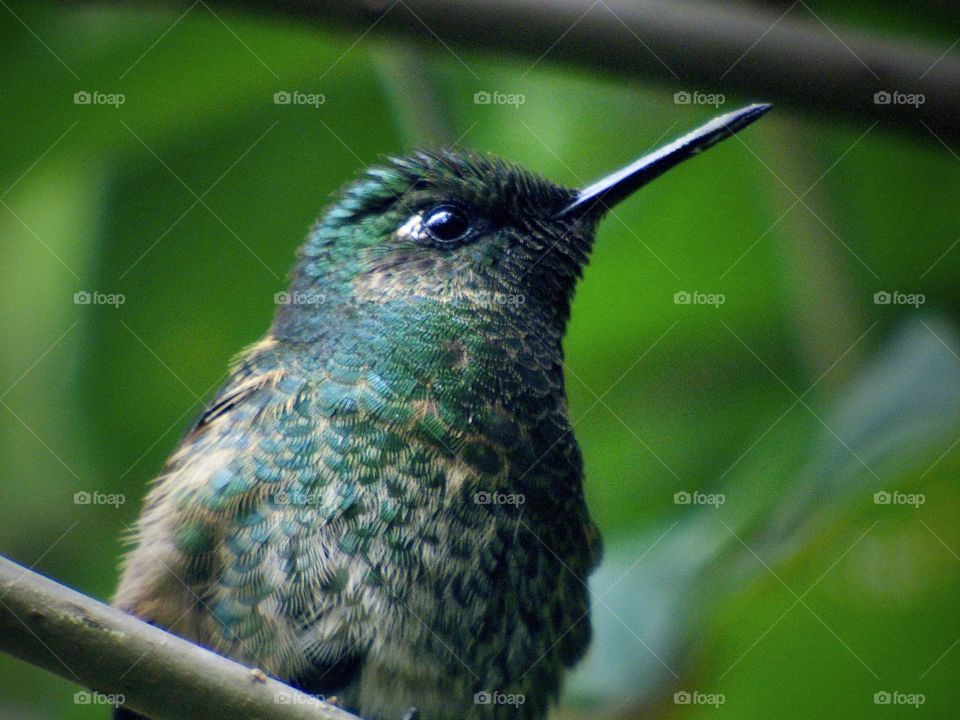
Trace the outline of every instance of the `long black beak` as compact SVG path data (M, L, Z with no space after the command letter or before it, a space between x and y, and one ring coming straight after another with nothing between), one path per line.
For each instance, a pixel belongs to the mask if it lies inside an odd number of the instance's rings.
M626 167L596 182L579 192L573 201L554 216L558 219L582 216L594 212L603 213L640 188L682 162L748 126L773 107L768 104L753 104L738 110L721 115L669 144L642 157Z

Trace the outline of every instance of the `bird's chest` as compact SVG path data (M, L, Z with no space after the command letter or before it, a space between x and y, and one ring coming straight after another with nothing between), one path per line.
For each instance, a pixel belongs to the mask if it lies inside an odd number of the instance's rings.
M327 487L336 511L320 557L336 558L345 579L337 618L346 617L360 629L352 642L366 649L363 676L349 698L370 717L395 718L413 704L431 719L499 717L473 702L477 693L522 693L533 706L558 684L564 660L582 652L589 634L585 580L591 566L584 528L588 521L579 488L579 466L574 447L563 441L538 447L529 428L489 404L477 404L465 429L437 423L445 414L439 402L413 424L385 424L340 417L329 430L339 438L336 458L323 460L338 473ZM338 620L324 621L323 632L343 632Z
M366 697L361 707L379 708L387 717L407 700L385 690L401 687L426 716L441 718L500 717L482 706L484 697L495 695L523 695L530 711L543 709L552 690L558 685L562 667L562 640L589 631L589 620L584 620L587 604L586 587L568 576L563 559L547 546L554 543L572 565L580 565L564 541L559 542L532 518L517 507L508 511L484 504L479 512L443 512L441 519L431 522L436 541L422 544L416 554L418 567L389 591L368 599L385 608L358 691Z

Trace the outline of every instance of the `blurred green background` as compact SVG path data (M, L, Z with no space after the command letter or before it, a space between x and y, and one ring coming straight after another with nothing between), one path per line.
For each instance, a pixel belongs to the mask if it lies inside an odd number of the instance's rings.
M955 480L960 460L960 364L957 324L960 313L960 160L935 140L779 108L740 136L664 177L624 204L606 221L576 300L566 348L571 413L585 457L588 499L607 540L607 561L595 579L597 641L569 689L564 714L671 718L956 717L960 707L955 681L960 665L960 491ZM378 157L437 140L493 152L574 187L614 169L720 111L763 98L727 97L721 107L674 103L675 92L722 92L723 88L645 86L540 63L501 60L442 46L413 50L374 37L324 32L194 5L189 11L5 2L0 10L0 304L0 552L97 598L111 597L124 533L137 516L143 493L185 427L223 378L231 357L265 332L297 245L331 193ZM76 703L74 685L0 656L0 718L105 718L109 710ZM821 17L950 46L957 27L866 5L818 5ZM921 707L876 705L877 692L923 694ZM675 304L676 292L722 293L721 306ZM322 105L274 104L277 91L323 94ZM76 104L77 92L122 93L123 105ZM522 105L476 104L480 91L521 94ZM881 291L923 294L921 305L875 303ZM123 304L76 304L77 292L123 294ZM82 491L122 494L117 506L75 503ZM722 494L723 505L677 503L675 492Z

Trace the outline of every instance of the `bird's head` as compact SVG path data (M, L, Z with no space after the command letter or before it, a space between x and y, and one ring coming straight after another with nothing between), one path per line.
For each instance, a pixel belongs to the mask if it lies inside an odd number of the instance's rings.
M588 260L598 222L611 207L660 174L745 127L770 109L768 105L753 105L722 116L582 190L571 190L515 165L470 152L420 152L369 170L345 191L317 223L303 247L289 294L289 302L279 313L274 333L290 336L317 336L333 309L353 315L383 305L427 306L438 303L460 307L464 310L517 309L528 317L540 317L562 334L576 282Z

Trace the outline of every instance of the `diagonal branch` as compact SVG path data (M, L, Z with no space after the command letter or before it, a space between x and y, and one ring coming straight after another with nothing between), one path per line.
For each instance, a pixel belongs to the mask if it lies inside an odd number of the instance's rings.
M126 706L157 720L219 720L232 717L247 720L359 720L354 715L304 694L256 670L241 665L141 621L0 557L0 651L109 696L124 696Z
M527 69L541 59L631 79L656 80L674 91L739 94L749 99L787 105L803 111L836 115L863 123L876 121L911 132L933 143L940 137L960 142L960 53L949 46L896 41L849 28L818 15L804 0L796 0L786 10L719 3L619 0L399 0L207 0L220 13L246 12L310 24L355 35L389 36L414 41L459 56L466 50L516 56ZM157 4L178 6L186 0L153 0Z

